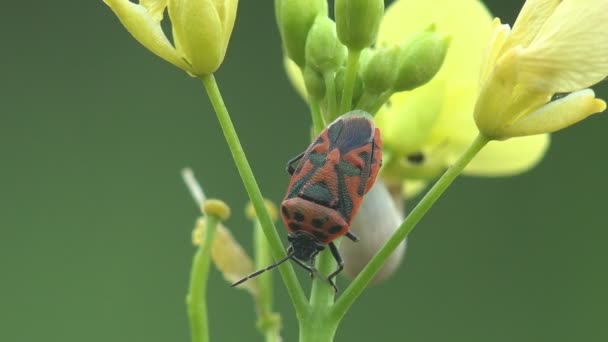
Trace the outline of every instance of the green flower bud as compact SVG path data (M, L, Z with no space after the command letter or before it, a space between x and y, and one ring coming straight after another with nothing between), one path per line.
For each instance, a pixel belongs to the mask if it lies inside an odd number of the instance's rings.
M344 63L347 54L347 50L345 46L341 44L337 38L335 24L330 18L318 16L315 20L309 32L306 43L305 55L306 57L306 65L311 67L322 74L329 71L335 71Z
M370 46L375 42L384 12L384 0L335 0L335 14L338 36L341 42L350 49L359 51Z
M310 29L317 16L327 16L328 10L326 0L275 0L275 12L280 33L286 55L302 68L305 66L305 50L306 40Z
M374 52L362 70L362 77L364 89L372 94L380 94L393 88L397 75L395 71L397 68L398 59L401 53L401 50L399 46L395 46L388 48L382 48Z
M307 66L303 72L303 76L307 93L312 98L317 101L321 101L325 96L326 88L324 79L322 75L311 67Z
M402 91L414 89L430 81L439 70L445 58L450 39L443 35L434 32L434 26L428 30L418 33L411 37L401 44L401 53L398 59L398 68L397 75L394 87L394 91Z

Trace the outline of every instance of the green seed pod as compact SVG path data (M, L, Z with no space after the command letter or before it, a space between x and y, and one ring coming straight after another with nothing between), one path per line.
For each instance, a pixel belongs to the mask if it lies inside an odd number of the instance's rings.
M311 67L321 74L328 72L335 71L344 63L347 54L347 50L345 46L341 44L337 37L335 24L330 18L318 16L315 20L309 32L306 43L305 55L306 59L306 65Z
M443 35L434 32L434 27L429 30L418 33L408 39L400 45L401 53L398 59L398 69L394 87L394 91L402 91L414 89L426 83L432 79L439 70L445 58L450 39Z
M384 0L335 0L335 14L338 36L341 42L349 48L358 51L370 46L375 42L378 32L380 24L384 14Z
M362 70L362 79L365 90L372 94L380 94L393 88L397 75L395 71L397 68L398 59L401 53L401 50L399 46L395 46L388 48L381 48L374 52Z
M305 66L305 50L306 40L310 29L316 17L319 16L327 17L328 9L326 0L275 0L275 13L277 18L277 22L286 55L302 68Z

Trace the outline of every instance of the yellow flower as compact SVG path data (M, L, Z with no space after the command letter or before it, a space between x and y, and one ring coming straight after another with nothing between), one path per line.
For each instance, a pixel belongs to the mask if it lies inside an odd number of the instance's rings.
M382 132L388 149L392 149L398 164L395 170L402 170L402 177L413 181L406 184L406 194L411 195L422 188L420 182L437 176L458 158L478 133L472 115L479 88L478 83L482 54L491 30L491 18L485 7L477 0L440 0L432 2L412 1L398 1L388 9L379 34L379 42L387 45L398 43L403 34L412 34L425 28L431 23L435 23L438 30L453 38L442 68L430 82L414 91L394 94L388 104L376 116L376 121ZM505 176L523 172L534 166L542 157L549 143L548 135L515 139L504 143L490 143L465 169L464 173L479 176ZM421 152L424 161L408 160L407 156Z
M596 99L592 89L585 89L605 78L608 74L608 0L527 0L512 29L507 25L502 25L497 17L493 23L493 33L486 55L480 79L482 86L475 109L475 120L481 132L491 139L502 139L557 131L576 123L595 113L605 110L606 104L602 99ZM555 93L571 93L561 99L550 101Z
M381 130L385 148L393 162L392 168L388 165L383 175L389 183L405 179L405 194L412 196L421 191L429 180L438 176L458 158L478 133L472 113L479 90L479 73L482 62L482 54L490 36L492 25L491 16L485 7L477 0L466 0L404 1L398 0L388 7L381 25L378 40L378 46L392 46L401 42L405 38L428 28L430 24L436 24L437 31L451 37L450 47L442 67L430 82L412 91L394 94L386 105L375 116L376 123ZM514 139L504 142L490 142L464 170L465 174L477 176L507 176L527 171L539 162L549 145L549 135L544 134ZM306 92L300 71L293 61L286 60L287 73L300 94L306 99ZM422 162L417 162L406 157L421 152Z
M103 0L111 8L128 31L145 47L158 56L194 76L201 76L211 74L217 70L223 61L235 20L238 0L140 0L138 5L127 0ZM171 44L161 28L161 23L167 4L172 27L173 40L176 46Z

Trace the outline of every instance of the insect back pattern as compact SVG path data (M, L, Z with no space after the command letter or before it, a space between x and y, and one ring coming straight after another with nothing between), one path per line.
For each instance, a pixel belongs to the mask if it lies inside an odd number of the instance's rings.
M314 261L317 254L328 246L338 265L337 269L327 277L329 283L337 290L332 279L343 269L344 262L332 240L345 235L353 241L358 241L357 237L349 231L350 225L366 193L370 190L374 183L382 162L382 144L379 130L375 127L371 115L362 111L352 111L338 118L324 130L320 134L305 151L287 163L287 172L292 175L285 197L281 205L281 215L289 233L288 238L290 245L287 250L287 257L264 269L256 272L232 285L237 285L248 279L277 266L290 258L311 273L323 278L314 267Z

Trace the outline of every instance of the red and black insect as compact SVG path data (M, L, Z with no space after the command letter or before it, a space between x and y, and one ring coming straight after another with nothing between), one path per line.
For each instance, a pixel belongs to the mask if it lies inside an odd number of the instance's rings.
M364 195L370 190L374 183L382 162L382 144L379 130L375 126L370 115L362 111L352 111L338 118L325 129L304 152L287 163L287 171L292 177L285 197L281 205L281 215L289 233L287 240L291 243L287 250L287 256L267 268L257 271L233 284L235 286L263 272L271 269L290 259L310 272L311 276L315 274L322 278L314 266L314 261L317 254L328 246L338 265L337 270L330 274L327 279L332 286L337 289L332 279L343 269L344 262L333 240L344 235L353 241L358 241L357 237L349 231L350 225L360 205Z

